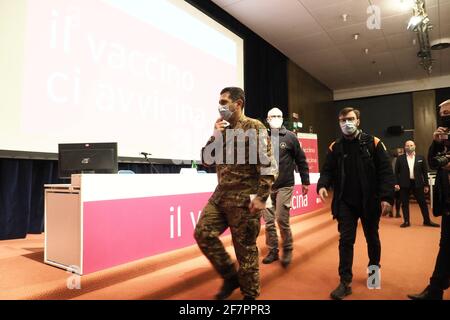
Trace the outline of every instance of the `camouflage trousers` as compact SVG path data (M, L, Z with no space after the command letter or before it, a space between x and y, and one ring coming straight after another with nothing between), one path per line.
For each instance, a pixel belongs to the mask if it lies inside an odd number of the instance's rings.
M209 260L217 272L225 279L229 279L237 274L242 294L245 296L258 297L260 293L260 282L258 252L256 241L260 231L260 225L261 212L252 214L247 208L227 206L221 206L208 202L202 213L195 230L194 236L200 249ZM229 227L231 231L232 240L239 266L239 270L237 272L230 256L226 251L219 237Z
M282 246L284 251L293 251L293 239L290 224L290 215L291 201L294 187L284 187L272 192L271 195L272 207L264 210L263 216L266 223L265 227L266 229L266 244L270 251L278 252L278 240L275 222L275 219L279 227L282 241Z

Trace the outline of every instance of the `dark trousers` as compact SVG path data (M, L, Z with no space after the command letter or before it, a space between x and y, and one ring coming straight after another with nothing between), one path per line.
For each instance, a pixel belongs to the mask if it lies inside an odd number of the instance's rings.
M439 252L437 257L434 271L432 276L430 280L430 287L434 290L447 290L450 286L450 216L446 215L442 217L440 247Z
M260 231L260 224L261 212L255 213L250 213L248 208L244 208L228 206L221 206L208 202L206 206L203 210L195 229L194 236L200 249L216 270L224 279L229 279L237 274L232 259L224 247L219 237L229 226L235 252L239 265L239 269L237 273L242 294L246 296L257 298L260 293L260 282L258 252L256 241Z
M395 203L395 211L396 215L400 215L400 210L401 202L400 191L395 191L394 197Z
M423 223L429 223L430 219L428 207L425 198L424 187L416 188L414 180L410 180L410 188L400 188L400 194L402 205L402 209L405 222L410 222L409 205L409 197L411 192L412 192L420 207L423 218Z
M367 244L369 260L369 265L375 265L380 266L381 248L381 244L378 231L379 227L380 216L372 217L364 217L362 208L356 208L347 204L346 202L340 200L340 206L337 218L338 222L338 230L340 234L339 247L339 256L340 260L339 267L339 274L342 282L351 283L353 276L352 269L354 250L354 246L358 224L358 220L361 219L363 229Z

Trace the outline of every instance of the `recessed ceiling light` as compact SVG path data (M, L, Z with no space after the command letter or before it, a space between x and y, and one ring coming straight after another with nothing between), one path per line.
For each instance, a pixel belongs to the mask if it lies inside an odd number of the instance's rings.
M382 71L378 71L378 75L381 76L382 75Z
M367 48L364 49L365 54L368 54L369 53L369 49Z
M355 40L359 40L358 39L360 35L361 34L357 33L353 35L353 39Z
M341 15L343 21L346 22L347 22L348 14L345 13Z
M414 38L412 42L413 44L413 46L415 46L417 42L416 38L415 40Z

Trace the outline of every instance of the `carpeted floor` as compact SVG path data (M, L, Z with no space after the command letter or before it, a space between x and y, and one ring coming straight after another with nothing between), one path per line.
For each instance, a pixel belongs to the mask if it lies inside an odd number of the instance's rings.
M211 299L216 291L221 286L221 281L195 246L145 259L81 277L81 289L67 289L67 280L74 278L67 272L43 263L43 235L30 235L27 239L0 241L0 299ZM358 234L355 246L353 294L346 299L354 300L373 299L406 299L406 294L419 292L426 286L433 269L438 248L440 229L422 226L421 216L417 204L411 205L412 227L405 229L398 228L402 219L382 218L380 229L382 248L381 290L369 290L366 285L367 250L361 227L358 228ZM293 264L287 269L283 269L278 261L268 266L261 264L261 299L329 299L329 293L338 283L337 267L338 263L338 234L336 225L327 209L291 219L295 243ZM267 252L264 243L264 231L258 241L261 254L260 261ZM224 239L228 251L233 254L229 237ZM237 291L229 298L242 299L241 294ZM450 300L450 293L446 291L445 298ZM434 218L437 223L441 219Z

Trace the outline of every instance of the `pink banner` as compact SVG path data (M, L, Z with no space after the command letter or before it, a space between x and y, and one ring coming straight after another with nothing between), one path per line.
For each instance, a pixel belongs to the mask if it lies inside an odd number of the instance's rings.
M309 167L310 174L311 173L319 173L318 152L318 147L317 136L314 137L313 135L309 136L303 136L299 138L299 142L302 148L305 153Z
M205 205L212 193L201 193L199 194L177 195L143 198L88 202L84 203L83 272L85 274L104 269L157 254L196 244L193 235L196 224ZM312 185L309 194L303 198L301 194L301 186L296 186L293 197L291 216L307 213L321 208L322 204L317 199L314 185Z

